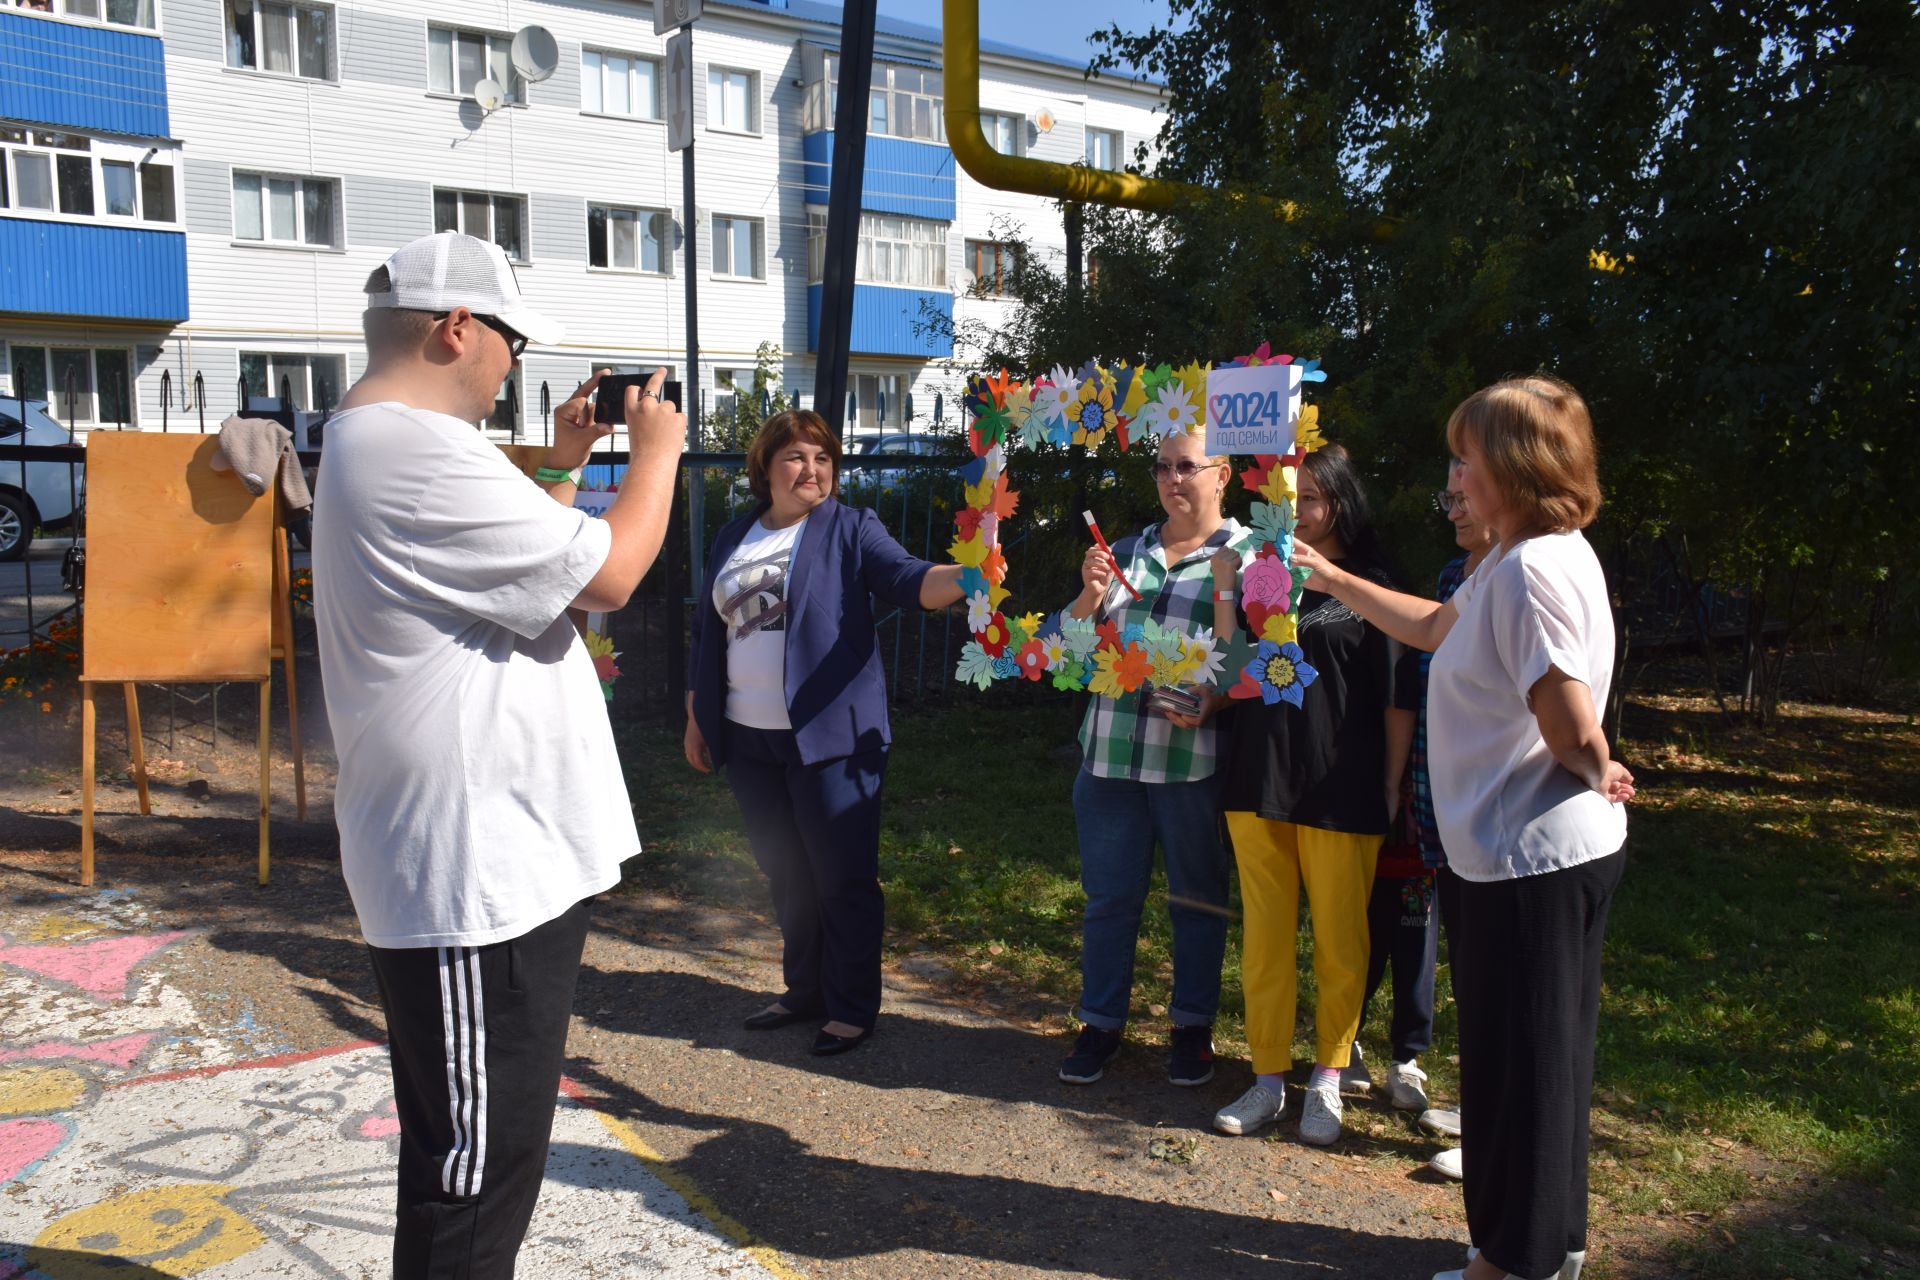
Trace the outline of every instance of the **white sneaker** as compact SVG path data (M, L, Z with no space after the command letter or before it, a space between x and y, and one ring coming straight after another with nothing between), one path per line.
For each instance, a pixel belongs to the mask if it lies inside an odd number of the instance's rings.
M1422 1128L1446 1137L1459 1137L1462 1132L1460 1114L1457 1109L1429 1109L1422 1112L1418 1119L1418 1124Z
M1394 1109L1425 1112L1428 1107L1428 1099L1424 1087L1427 1077L1414 1060L1403 1063L1391 1063L1387 1077L1387 1094L1391 1105Z
M1429 1162L1428 1167L1445 1178L1457 1181L1464 1181L1464 1169L1462 1148L1452 1148L1437 1153Z
M1356 1040L1351 1044L1349 1064L1340 1071L1340 1093L1349 1096L1367 1096L1372 1088L1372 1080L1364 1059L1360 1043Z
M1558 1274L1557 1280L1579 1280L1584 1264L1586 1252L1582 1250L1569 1252L1561 1270Z
M1284 1085L1278 1093L1257 1082L1234 1102L1218 1112L1214 1118L1214 1126L1222 1132L1237 1136L1251 1133L1276 1120L1284 1109L1285 1101Z
M1343 1103L1336 1088L1322 1087L1306 1089L1306 1099L1299 1130L1301 1140L1313 1145L1328 1146L1339 1139L1342 1127Z

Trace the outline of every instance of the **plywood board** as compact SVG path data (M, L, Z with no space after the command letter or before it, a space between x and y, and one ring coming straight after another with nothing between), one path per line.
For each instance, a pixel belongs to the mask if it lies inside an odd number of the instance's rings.
M266 680L270 669L274 490L255 498L236 475L212 470L217 435L94 432L88 440L86 533L87 545L83 680L93 681L188 682Z
M507 459L531 479L549 450L546 445L508 444L498 446Z

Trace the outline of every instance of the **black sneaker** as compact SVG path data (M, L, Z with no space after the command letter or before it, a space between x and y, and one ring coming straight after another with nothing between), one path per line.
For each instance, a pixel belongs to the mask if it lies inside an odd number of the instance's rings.
M1214 1057L1210 1026L1176 1026L1171 1029L1168 1074L1170 1082L1177 1086L1189 1087L1203 1084L1211 1080L1214 1074Z
M1072 1052L1063 1063L1058 1074L1063 1083L1089 1084L1101 1079L1105 1067L1120 1051L1123 1038L1121 1032L1105 1030L1084 1024Z

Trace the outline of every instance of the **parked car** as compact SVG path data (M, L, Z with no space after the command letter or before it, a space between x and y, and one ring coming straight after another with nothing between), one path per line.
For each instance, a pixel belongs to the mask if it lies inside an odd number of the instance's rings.
M76 512L84 509L84 468L55 461L30 461L23 464L15 460L0 460L0 562L24 558L37 529L57 529L74 526ZM47 400L0 398L0 445L64 446L73 443L69 431L49 415Z
M965 453L964 447L953 437L906 433L885 433L876 435L856 436L847 441L847 454L857 458L880 457L908 459L945 457L958 458ZM927 474L926 468L884 466L876 463L863 463L845 467L844 481L851 487L864 486L890 492L911 481L916 474Z

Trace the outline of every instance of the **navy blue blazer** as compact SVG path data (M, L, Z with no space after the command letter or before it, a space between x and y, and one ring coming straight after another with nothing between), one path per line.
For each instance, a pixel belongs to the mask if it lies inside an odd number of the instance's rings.
M873 597L905 609L918 608L921 583L934 563L912 556L891 536L873 510L844 506L831 496L812 511L792 557L784 635L784 680L787 706L800 757L808 765L890 744L885 678L879 653ZM724 525L713 542L701 591L694 601L688 677L694 716L717 768L728 755L726 628L712 604L715 580L763 508Z

